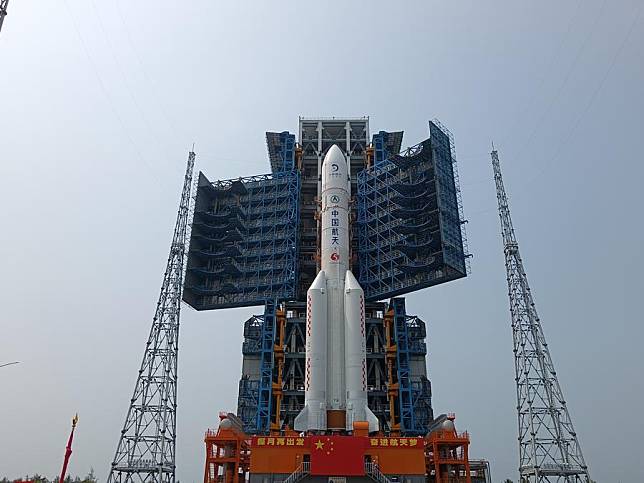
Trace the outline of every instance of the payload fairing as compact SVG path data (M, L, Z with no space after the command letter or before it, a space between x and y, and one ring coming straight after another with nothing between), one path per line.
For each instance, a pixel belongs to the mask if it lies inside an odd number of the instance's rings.
M307 292L306 326L305 406L294 422L294 429L298 431L353 430L355 422L368 422L369 432L378 430L378 419L368 407L366 381L365 303L363 290L350 270L349 251L349 226L350 178L347 160L339 147L334 144L328 151L322 164L321 197L321 268Z

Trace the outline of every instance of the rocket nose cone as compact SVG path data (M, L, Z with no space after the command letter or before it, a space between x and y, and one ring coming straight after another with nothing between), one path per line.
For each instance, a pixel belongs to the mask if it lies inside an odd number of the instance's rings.
M343 152L338 145L334 144L329 149L326 154L324 159L324 163L329 162L336 162L343 161L346 165L346 159Z
M345 276L345 289L350 290L362 290L360 285L358 281L350 270L347 270Z
M317 275L313 282L309 288L309 290L313 290L317 289L317 290L326 288L326 276L324 270L320 270Z

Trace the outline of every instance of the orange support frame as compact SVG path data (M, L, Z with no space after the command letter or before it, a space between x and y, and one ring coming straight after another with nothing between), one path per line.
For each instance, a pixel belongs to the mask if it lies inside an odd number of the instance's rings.
M277 321L278 342L274 346L274 357L277 368L277 380L272 385L272 395L275 407L275 418L271 423L270 427L271 433L279 433L280 429L281 413L281 404L283 396L283 380L285 335L286 319L286 315L283 307L276 311Z
M295 149L295 160L296 166L299 171L302 171L302 165L303 149L300 144L296 144Z
M366 150L366 160L365 164L367 168L371 167L373 163L375 150L373 146L374 145L369 145Z
M392 437L400 434L400 423L396 421L396 402L399 392L399 383L394 381L397 347L393 342L393 309L389 309L384 316L383 322L384 326L387 378L387 388L390 416L390 428Z
M452 429L441 429L431 432L425 439L425 454L427 481L434 483L471 483L471 477L468 450L470 441L468 432L458 433L452 425ZM453 422L454 416L450 415L448 420Z
M250 440L241 430L232 426L222 427L222 423L226 418L226 413L220 413L220 426L217 431L209 430L205 433L206 459L204 475L204 483L238 483L246 481L250 466Z

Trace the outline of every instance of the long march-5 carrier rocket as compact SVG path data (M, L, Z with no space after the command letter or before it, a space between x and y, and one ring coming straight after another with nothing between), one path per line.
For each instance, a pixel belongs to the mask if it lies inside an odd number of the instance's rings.
M307 292L306 330L305 406L293 423L296 431L353 431L355 422L367 422L370 432L378 430L378 420L368 407L366 381L365 303L363 290L350 270L349 249L349 220L350 178L347 160L339 147L334 144L326 154L322 164L321 195L321 269Z

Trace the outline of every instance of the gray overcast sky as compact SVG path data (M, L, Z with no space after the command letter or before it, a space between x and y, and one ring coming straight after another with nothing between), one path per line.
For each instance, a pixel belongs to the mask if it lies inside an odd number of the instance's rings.
M472 261L471 277L407 296L407 308L428 321L429 365L435 412L456 412L458 429L471 431L471 454L491 460L495 483L517 475L516 414L511 335L503 259L489 154L492 139L498 147L522 253L564 391L592 474L600 483L644 481L644 460L641 456L644 406L641 303L644 241L641 144L644 131L644 15L641 1L441 2L237 2L146 0L127 2L12 0L0 38L0 341L0 362L20 360L22 364L0 369L0 476L16 477L37 472L52 477L59 472L72 414L81 414L69 472L84 475L93 466L103 482L112 459L149 328L168 251L188 148L195 141L198 165L212 180L268 172L264 135L265 130L296 130L298 115L370 116L372 131L405 129L405 146L427 137L427 120L438 117L455 135ZM203 431L216 423L218 410L234 410L241 363L242 322L258 308L199 313L186 308L182 321L179 400L178 479L186 482L201 481L203 472Z

